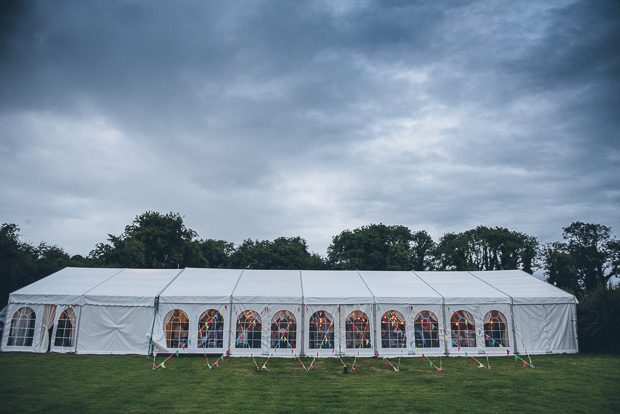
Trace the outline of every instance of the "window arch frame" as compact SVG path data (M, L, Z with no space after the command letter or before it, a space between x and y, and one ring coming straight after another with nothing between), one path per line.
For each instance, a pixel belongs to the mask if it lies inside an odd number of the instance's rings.
M236 329L236 348L261 349L262 321L259 313L251 309L249 309L240 313L237 318Z
M168 312L165 317L163 324L167 348L174 349L183 348L188 343L189 335L189 319L187 313L180 309L176 308Z
M322 349L335 347L334 338L334 320L332 315L328 312L324 310L318 310L312 314L309 320L308 327L309 349Z
M295 315L290 310L280 310L273 314L271 322L271 329L270 348L282 348L280 349L296 348L296 337L297 323Z
M491 310L486 313L483 320L485 337L485 347L493 348L494 347L508 347L510 343L508 329L508 324L506 316L500 310Z
M406 348L406 322L402 313L395 310L388 310L382 315L381 322L381 347L384 348L399 349Z
M56 329L54 341L54 347L69 348L74 348L77 317L74 310L70 307L62 312L58 319Z
M29 347L32 346L34 338L34 333L36 321L36 313L31 307L24 306L15 311L11 320L11 324L9 332L9 337L7 342L7 346Z
M223 348L224 330L224 316L219 310L213 309L206 309L200 316L198 323L198 333L197 337L198 341L197 346L204 349L214 349Z
M355 310L350 312L346 319L345 328L345 333L346 341L345 345L346 349L364 348L371 348L370 321L366 313L360 310Z
M418 348L440 348L438 317L430 310L423 310L418 312L414 319L414 328L415 346Z
M450 325L452 341L452 347L462 347L473 348L477 346L477 339L475 329L475 320L472 314L465 310L459 310L454 312L451 318Z

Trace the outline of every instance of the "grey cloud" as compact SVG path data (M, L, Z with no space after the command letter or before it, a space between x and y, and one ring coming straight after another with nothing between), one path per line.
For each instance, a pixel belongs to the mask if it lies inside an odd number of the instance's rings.
M618 6L613 2L562 1L532 2L289 2L193 3L87 2L10 4L2 16L0 36L0 182L10 196L0 203L0 215L21 225L26 216L31 218L24 231L52 241L51 232L62 233L61 246L79 246L82 254L145 210L180 211L202 236L235 240L297 234L306 237L312 250L322 252L336 232L374 222L432 228L435 236L481 224L500 225L543 237L561 234L561 228L574 220L592 220L619 227L614 211L618 206L619 115ZM58 228L91 222L98 232L110 222L110 231L82 236ZM36 205L43 198L46 208Z

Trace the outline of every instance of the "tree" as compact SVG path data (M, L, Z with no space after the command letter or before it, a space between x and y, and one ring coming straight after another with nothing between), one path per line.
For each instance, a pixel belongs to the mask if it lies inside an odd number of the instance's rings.
M69 265L70 260L68 254L56 246L49 246L43 242L36 247L19 240L19 227L15 224L5 224L0 227L0 309L7 304L9 293L38 280Z
M538 248L538 242L534 237L499 227L492 228L484 226L479 226L474 229L459 233L447 233L440 240L436 247L434 252L436 268L440 270L476 271L485 270L501 270L520 269L532 274Z
M323 261L318 255L309 252L306 242L302 237L279 237L272 242L265 240L260 241L248 239L244 240L242 244L238 246L230 256L230 265L234 268L265 269L298 269L302 270L313 269L319 269L324 266Z
M545 274L550 283L579 295L598 286L606 286L612 277L620 275L619 259L620 255L620 244L618 240L612 239L610 227L598 224L583 223L579 221L563 228L563 239L566 241L547 244L542 251Z
M233 243L222 240L207 239L199 242L202 255L207 260L209 267L216 268L225 268L229 267L230 257L233 252L234 252L235 248Z
M593 289L586 291L580 300L578 307L578 319L579 347L580 351L591 352L607 353L611 352L620 353L620 287L616 286L611 286L599 285Z
M96 248L88 255L97 263L105 266L124 267L155 268L206 267L208 263L202 254L199 240L194 240L198 234L184 225L182 217L177 213L169 213L165 215L155 212L147 212L135 218L131 225L126 226L123 234L119 236L109 235L109 244L97 244Z
M389 270L427 270L430 266L431 252L434 245L431 237L424 231L413 233L407 227L399 225L389 226L382 224L373 224L350 231L346 230L332 238L332 243L328 248L328 262L333 268L340 269Z

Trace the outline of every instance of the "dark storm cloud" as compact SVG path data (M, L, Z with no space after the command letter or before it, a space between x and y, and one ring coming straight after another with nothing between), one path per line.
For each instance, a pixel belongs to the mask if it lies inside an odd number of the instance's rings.
M547 239L560 237L562 227L575 220L598 222L620 229L616 212L620 202L618 125L619 121L620 26L619 7L615 2L560 1L536 2L471 1L467 2L352 1L278 2L42 2L4 2L0 24L0 181L7 195L0 204L3 221L19 223L26 236L60 244L72 253L86 253L108 233L117 234L136 215L148 210L179 211L201 236L232 240L298 235L308 238L311 249L323 252L333 234L377 221L431 231L435 237L483 224L504 226Z

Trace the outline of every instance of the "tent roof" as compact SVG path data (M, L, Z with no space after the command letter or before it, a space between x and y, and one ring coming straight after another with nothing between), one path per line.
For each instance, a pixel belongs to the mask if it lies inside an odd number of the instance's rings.
M473 271L471 274L483 281L493 286L507 295L513 298L513 303L518 304L566 303L576 303L575 296L520 270L506 270L489 272Z
M174 279L182 270L176 269L124 269L113 277L88 292L85 296L86 304L107 305L148 306L153 304L154 298L160 294Z
M410 304L441 304L443 300L442 296L440 295L411 271L359 271L361 276L370 290L374 295L377 303Z
M232 293L243 271L238 269L185 268L173 281L160 295L160 303L211 303L215 304L230 303Z
M510 303L510 298L505 294L474 276L468 272L436 271L429 272L415 271L416 275L444 297L446 304L470 304L493 303Z
M302 290L299 270L244 270L240 277L233 293L232 292L233 301L239 303L301 303L302 295Z
M247 270L198 268L174 269L66 268L10 294L10 303L29 303L79 305L87 304L106 305L150 306L159 294L161 303L238 303L266 303L343 304L381 303L405 304L431 304L436 303L459 304L510 303L511 297L515 304L576 303L575 297L520 270L473 272L345 271L321 270Z
M304 300L304 304L345 304L374 303L374 297L362 279L357 271L343 271L303 270L302 277Z
M90 290L119 273L123 269L111 268L75 268L67 267L51 275L39 280L16 291L10 294L10 302L17 303L32 303L36 298L36 303L49 304L80 305L84 303L84 299L83 295Z

